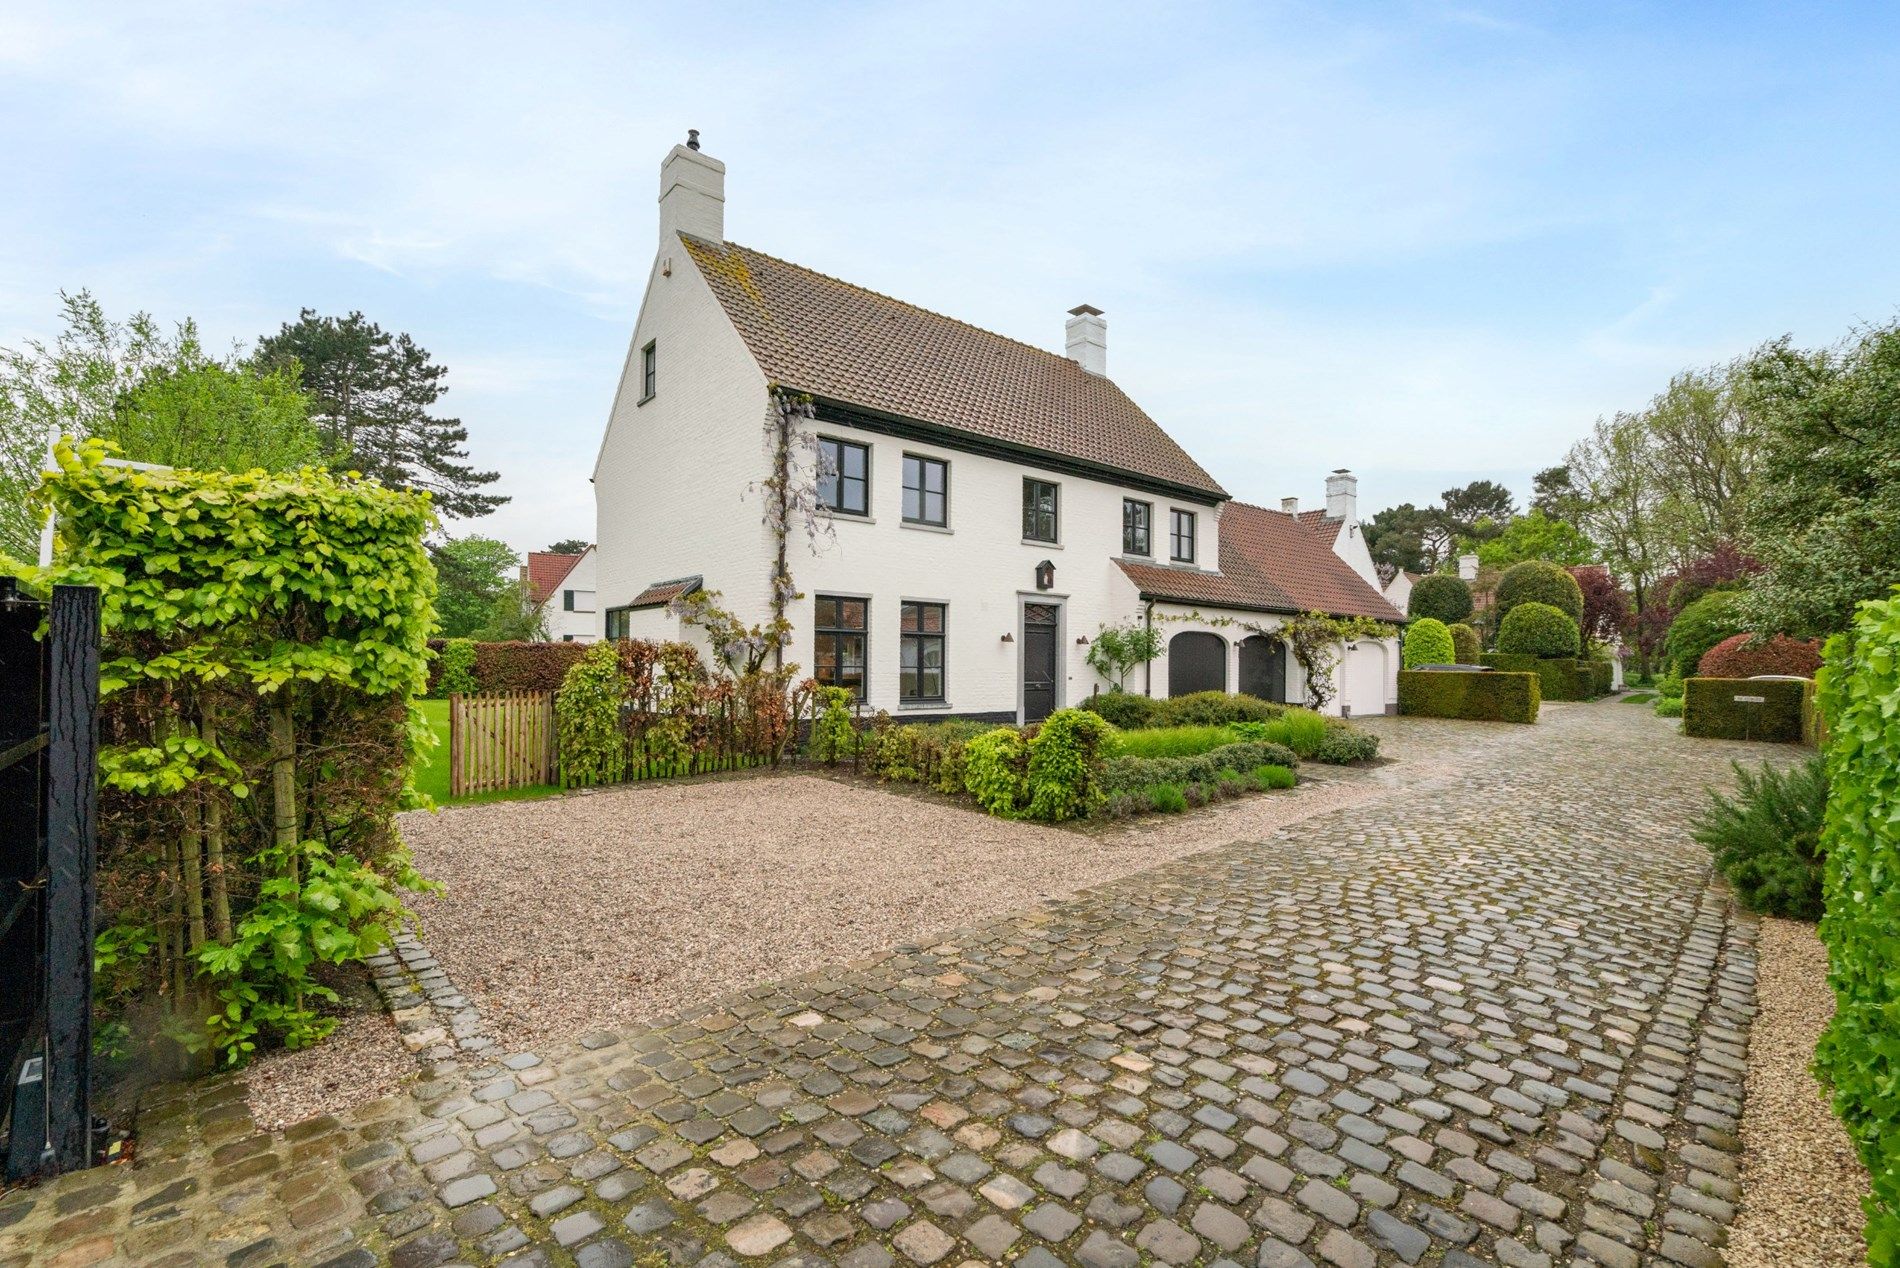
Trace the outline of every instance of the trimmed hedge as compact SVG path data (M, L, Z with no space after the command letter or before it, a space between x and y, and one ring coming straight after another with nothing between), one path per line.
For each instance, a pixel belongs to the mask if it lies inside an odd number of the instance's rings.
M1473 612L1473 598L1468 584L1460 578L1449 574L1433 574L1418 579L1409 595L1407 615L1409 619L1432 618L1448 625L1466 620Z
M1765 675L1788 675L1811 678L1818 669L1821 661L1819 644L1778 635L1759 640L1752 634L1743 633L1730 636L1718 643L1700 658L1696 672L1703 677L1744 678Z
M1547 561L1532 560L1518 563L1505 570L1498 582L1494 608L1501 621L1520 605L1534 602L1554 607L1569 617L1573 623L1581 623L1583 600L1581 588L1575 577L1565 568Z
M1398 674L1399 712L1404 715L1529 723L1535 723L1541 700L1538 674L1517 672L1439 671L1406 670Z
M1446 623L1432 617L1415 618L1406 629L1402 649L1402 664L1406 669L1423 665L1451 664L1456 654L1454 640Z
M581 660L589 645L578 642L475 642L472 672L475 691L483 693L514 691L537 691L558 692L567 671ZM428 642L431 653L429 695L445 694L441 682L447 640L433 639Z
M1524 654L1484 653L1477 662L1502 672L1536 674L1540 680L1540 699L1550 701L1581 701L1593 699L1610 691L1611 668L1607 662L1567 658L1541 658Z
M1683 733L1693 737L1799 743L1803 735L1803 701L1808 685L1802 681L1696 677L1686 680L1683 701ZM1762 704L1736 700L1736 696L1761 697Z
M1458 663L1477 664L1482 651L1482 643L1479 633L1473 626L1463 623L1449 625L1448 630L1452 637L1454 646L1454 654Z
M1527 600L1505 615L1499 628L1496 647L1500 653L1523 654L1541 657L1575 657L1581 648L1579 627L1574 618L1555 606Z
M1817 1049L1817 1070L1832 1088L1832 1102L1871 1177L1866 1236L1871 1263L1892 1263L1900 1249L1900 1041L1894 1019L1900 1012L1900 887L1892 882L1900 867L1900 730L1890 710L1900 694L1900 597L1861 603L1851 633L1830 638L1818 680L1818 695L1830 732L1827 760L1830 789L1822 842L1828 857L1821 939L1828 947L1836 1009Z
M1198 783L1217 779L1222 772L1246 773L1266 764L1293 770L1300 761L1290 748L1270 742L1242 742L1224 746L1193 757L1169 758L1117 757L1107 761L1100 779L1101 789L1108 794L1123 793L1156 785Z
M1173 698L1153 698L1128 692L1102 692L1091 696L1076 707L1092 711L1124 731L1180 725L1221 725L1249 721L1270 721L1281 716L1289 706L1266 701L1252 696L1213 691L1204 691Z

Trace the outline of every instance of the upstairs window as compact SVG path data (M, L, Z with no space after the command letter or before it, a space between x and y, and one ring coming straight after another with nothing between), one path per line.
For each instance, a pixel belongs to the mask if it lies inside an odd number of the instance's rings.
M641 366L642 402L655 396L657 383L657 342L650 342L641 350Z
M1151 556L1151 536L1152 504L1134 499L1123 499L1123 553L1128 555Z
M861 516L868 515L868 496L869 446L830 437L819 437L820 466L818 495L821 505L836 513Z
M868 600L860 598L820 596L815 599L814 641L814 678L819 684L846 688L860 701L866 697L866 635L868 624Z
M1059 541L1058 486L1054 483L1026 477L1023 487L1023 539L1054 544Z
M947 526L947 461L907 453L903 459L903 518L906 522L938 527Z
M1195 559L1195 513L1176 509L1171 512L1171 559L1176 562L1192 563Z
M571 612L576 610L575 605L575 591L571 589L563 590L563 610Z
M945 698L945 606L937 603L905 602L901 605L900 652L900 698L905 701L942 702Z

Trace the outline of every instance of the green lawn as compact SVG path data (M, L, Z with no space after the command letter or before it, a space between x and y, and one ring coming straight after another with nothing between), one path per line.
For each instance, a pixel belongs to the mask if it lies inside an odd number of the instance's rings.
M448 701L424 698L419 704L437 739L437 745L422 761L415 773L415 781L418 791L428 795L439 804L470 804L540 798L561 792L557 785L540 785L478 794L460 798L450 798L450 785Z

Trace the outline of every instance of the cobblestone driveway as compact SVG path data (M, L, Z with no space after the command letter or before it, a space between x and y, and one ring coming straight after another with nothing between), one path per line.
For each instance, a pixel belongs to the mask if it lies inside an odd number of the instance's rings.
M1733 910L1684 825L1729 759L1762 750L1681 739L1646 710L1610 704L1550 708L1535 729L1391 719L1379 725L1407 764L1384 769L1390 798L1305 821L1262 843L1229 845L937 943L755 989L688 1020L437 1073L402 1096L270 1137L251 1133L226 1084L181 1091L146 1131L147 1156L180 1155L104 1179L79 1177L0 1207L0 1263L41 1246L46 1261L398 1264L830 1264L1258 1264L1714 1265L1734 1201L1741 1085L1753 980L1753 924Z

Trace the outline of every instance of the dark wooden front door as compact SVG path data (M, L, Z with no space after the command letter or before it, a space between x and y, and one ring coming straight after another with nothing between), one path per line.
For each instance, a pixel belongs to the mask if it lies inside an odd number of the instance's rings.
M1027 603L1023 610L1022 674L1024 722L1028 723L1043 720L1057 708L1057 679L1058 667L1057 640L1059 609L1055 604Z
M1226 691L1226 650L1224 640L1211 633L1190 631L1175 634L1168 645L1169 696L1173 697L1204 691Z
M1281 640L1263 635L1253 635L1238 643L1238 691L1280 704L1286 702L1286 647Z

